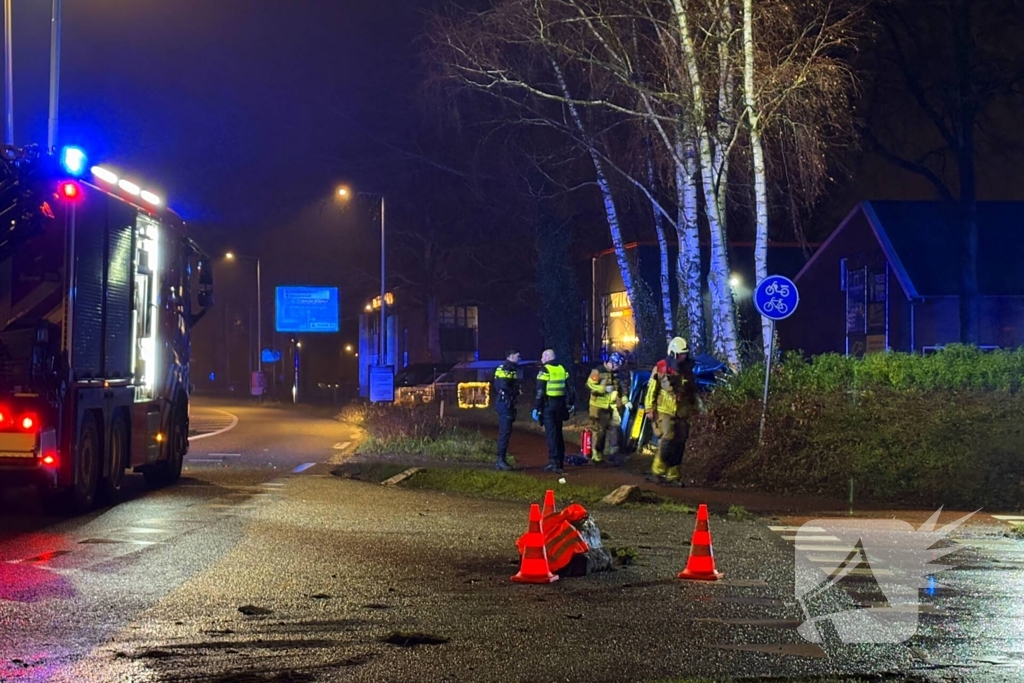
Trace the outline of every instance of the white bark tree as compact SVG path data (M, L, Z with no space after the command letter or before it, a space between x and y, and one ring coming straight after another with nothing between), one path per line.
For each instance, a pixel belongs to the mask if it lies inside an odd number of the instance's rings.
M738 333L731 287L727 250L726 222L724 201L727 187L728 155L726 150L714 145L708 124L709 118L698 57L687 12L688 0L671 0L678 28L678 36L682 51L683 64L692 95L690 101L697 130L697 147L700 175L705 201L705 210L709 226L710 242L710 266L708 278L708 287L711 295L712 337L713 351L735 368L740 366ZM725 90L729 85L724 75L720 80L720 89Z
M764 150L761 137L761 122L757 91L755 87L755 53L753 27L753 0L743 0L742 22L743 26L743 79L744 111L749 131L754 186L755 208L755 248L754 252L756 285L768 276L768 244L769 240L768 211L768 192ZM762 341L766 360L771 353L773 341L772 336L773 327L769 319L762 317Z

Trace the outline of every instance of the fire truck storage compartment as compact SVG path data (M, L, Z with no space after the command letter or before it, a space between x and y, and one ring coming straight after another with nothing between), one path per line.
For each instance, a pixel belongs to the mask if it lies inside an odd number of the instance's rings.
M73 362L76 380L99 379L126 379L131 376L132 346L131 314L133 250L137 209L92 191L75 210L75 292L73 326Z

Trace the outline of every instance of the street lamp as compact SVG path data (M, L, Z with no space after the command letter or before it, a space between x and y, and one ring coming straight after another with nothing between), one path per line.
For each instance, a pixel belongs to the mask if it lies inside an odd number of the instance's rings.
M229 261L240 260L254 260L256 264L257 296L257 368L262 373L262 314L261 291L261 260L257 257L240 256L230 251L225 253L225 259Z
M339 186L336 190L337 197L348 200L354 193L362 196L380 196L381 263L381 279L380 310L381 314L380 325L380 351L377 365L386 365L386 339L386 282L385 219L385 195L378 193L369 193L365 192L353 193L350 189L344 186Z

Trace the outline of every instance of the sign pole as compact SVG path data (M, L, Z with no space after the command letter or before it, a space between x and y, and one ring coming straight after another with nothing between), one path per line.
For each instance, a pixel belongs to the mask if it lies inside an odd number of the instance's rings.
M753 297L755 307L761 316L770 321L770 339L767 352L764 387L758 444L762 446L767 416L767 408L770 378L775 346L775 326L778 321L786 319L793 315L799 304L799 294L796 284L783 276L771 275L762 279L756 286Z
M768 355L766 359L766 366L764 387L762 413L760 422L759 435L759 445L763 444L763 438L766 421L767 406L772 360L774 353L775 329L775 320L770 320L770 342Z

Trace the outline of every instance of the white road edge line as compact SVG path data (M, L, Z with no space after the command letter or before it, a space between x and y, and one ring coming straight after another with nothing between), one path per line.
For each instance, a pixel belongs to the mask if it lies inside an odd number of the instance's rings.
M208 455L209 457L232 458L238 458L243 456L239 453L209 453Z
M216 436L227 432L236 427L239 421L238 417L226 411L215 409L209 409L210 411L222 414L231 418L231 422L228 426L212 432L197 435L189 437L189 441L199 440Z
M303 472L316 465L318 463L309 462L311 463L305 463L296 467L293 471L295 473L299 473Z

